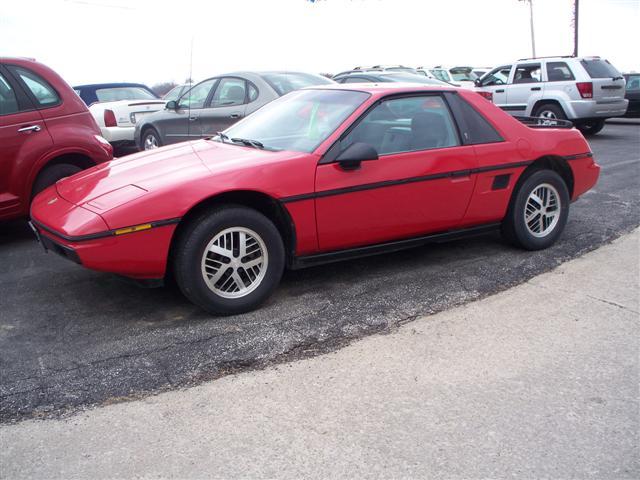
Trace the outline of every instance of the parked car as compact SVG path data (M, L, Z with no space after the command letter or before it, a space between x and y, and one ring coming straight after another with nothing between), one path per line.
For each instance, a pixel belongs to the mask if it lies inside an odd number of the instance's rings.
M401 65L375 65L373 66L357 66L350 70L340 72L332 77L333 78L337 77L352 73L375 72L390 72L405 73L416 74L417 70L414 68Z
M211 136L224 129L273 100L291 91L307 86L333 84L332 80L319 75L297 72L271 71L273 72L236 72L209 78L195 85L177 100L167 102L165 109L149 116L136 124L135 139L139 149L147 150L174 143Z
M624 97L625 91L625 79L610 62L599 57L548 57L546 58L522 59L511 65L505 65L495 68L476 81L477 90L490 93L494 103L512 115L543 117L548 120L559 119L570 119L585 135L598 133L603 127L606 118L625 115L628 102Z
M474 67L472 70L478 79L494 68L491 67Z
M422 68L429 71L436 79L465 88L475 88L475 80L478 78L471 67L465 66L451 67L437 66L430 69Z
M384 71L369 71L365 72L356 72L337 75L333 79L338 83L367 83L390 82L399 82L416 83L434 85L447 85L447 84L438 80L425 77L424 75L413 74L404 72Z
M634 118L640 118L640 73L630 73L624 75L626 82L626 89L625 98L629 101L625 117Z
M27 215L32 197L60 179L112 158L112 148L100 134L98 127L82 101L59 75L46 66L32 59L18 58L0 58L0 221Z
M89 268L116 273L157 284L170 272L187 298L210 312L228 314L244 312L259 306L277 286L285 267L296 268L384 252L501 228L505 238L527 250L539 250L554 244L566 226L570 205L596 183L600 170L583 136L567 122L568 128L530 128L470 90L439 86L362 85L328 85L295 91L267 105L215 137L131 155L66 180L35 197L31 219L45 246Z
M185 84L177 85L174 87L161 98L166 102L173 100L176 100L189 90L195 83L183 83Z
M72 87L85 102L101 130L103 136L114 146L129 145L134 144L134 134L135 124L143 117L164 108L165 101L160 99L147 85L132 83L108 83L102 84L83 85Z

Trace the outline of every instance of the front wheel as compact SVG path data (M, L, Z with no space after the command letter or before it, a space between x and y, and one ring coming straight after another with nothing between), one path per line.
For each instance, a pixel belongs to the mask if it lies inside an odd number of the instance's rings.
M527 175L520 184L513 197L506 216L502 225L503 236L509 241L517 246L529 250L537 250L546 248L554 244L561 234L567 222L570 200L568 189L563 179L555 172L551 170L535 170Z
M604 128L605 124L605 120L601 119L602 120L595 120L587 121L582 123L578 123L577 128L586 136L590 135L594 135L600 132Z
M283 241L275 225L262 214L252 209L240 206L226 206L212 210L192 220L180 234L174 249L173 266L177 283L184 295L194 303L211 313L224 315L242 313L256 308L269 296L278 284L284 270L285 258Z
M142 136L142 144L143 150L151 150L156 149L163 145L159 135L156 130L152 128L147 128L144 132Z

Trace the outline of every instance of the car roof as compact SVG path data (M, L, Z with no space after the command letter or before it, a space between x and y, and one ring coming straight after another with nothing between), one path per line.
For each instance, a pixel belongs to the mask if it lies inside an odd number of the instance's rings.
M74 89L91 89L106 88L129 87L141 87L149 90L149 87L143 84L137 83L114 82L112 83L86 84L82 85L73 86Z
M392 83L375 83L370 83L331 84L306 87L301 90L340 90L357 91L369 93L373 95L380 96L387 94L398 93L411 93L427 91L429 92L452 91L460 90L459 88L451 86L427 85L421 85L413 83L398 82Z

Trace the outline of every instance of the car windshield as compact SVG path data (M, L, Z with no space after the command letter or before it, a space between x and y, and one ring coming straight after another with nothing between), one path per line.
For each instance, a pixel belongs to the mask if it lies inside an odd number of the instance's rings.
M188 90L188 85L178 85L169 91L163 98L164 100L168 101L177 100L182 94Z
M612 65L606 60L602 59L584 59L580 62L587 72L591 78L616 78L621 76L620 72Z
M473 81L478 78L471 68L453 68L449 70L452 77L454 81Z
M429 78L423 75L414 74L406 73L393 73L395 74L383 75L380 76L383 80L397 82L403 82L424 84L437 85L446 85L446 83L439 80Z
M311 89L293 92L268 104L238 123L224 131L224 135L213 137L217 141L233 142L237 139L256 141L267 150L286 150L310 153L332 134L349 115L353 112L369 97L368 93L356 91ZM244 144L238 140L237 144Z
M295 72L297 73L284 73L265 73L260 76L281 96L293 91L307 87L331 84L334 82L320 75Z
M157 97L150 92L140 87L116 87L112 88L103 88L95 90L99 102L107 102L125 100L144 100L157 99Z

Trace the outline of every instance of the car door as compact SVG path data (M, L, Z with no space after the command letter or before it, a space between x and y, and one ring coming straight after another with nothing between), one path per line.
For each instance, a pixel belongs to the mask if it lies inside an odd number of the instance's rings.
M488 91L492 93L492 99L493 103L502 108L507 102L506 86L509 80L512 67L511 65L503 65L492 70L482 77L480 82L480 86L483 91Z
M173 143L201 138L202 134L202 128L200 122L200 117L205 106L212 96L218 82L218 78L211 78L196 85L180 97L177 102L177 106L176 110L164 110L162 117L154 121L157 125L158 129L166 140L165 143Z
M516 116L523 116L531 113L527 111L528 105L534 105L537 100L543 97L543 85L541 62L529 62L515 65L513 73L509 83L506 88L507 94L506 105L500 107L510 114Z
M223 77L220 80L213 94L209 100L208 106L201 111L199 120L202 136L209 136L223 130L244 117L246 109L246 104L249 103L247 82L243 79L238 77Z
M378 160L362 162L358 169L344 169L328 154L321 160L316 173L316 212L319 246L321 250L328 251L384 242L448 229L456 226L463 216L473 189L473 181L470 171L476 164L475 153L472 146L462 146L453 118L443 97L438 94L421 94L383 100L362 116L328 152L341 152L354 143L365 143L375 148L379 155Z
M29 179L33 163L50 148L53 143L42 117L19 84L4 67L0 65L0 218L15 214L21 210L23 202L28 201L28 192L24 191Z

